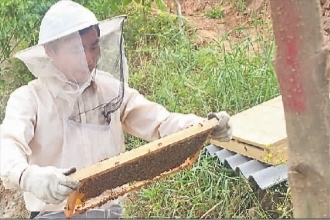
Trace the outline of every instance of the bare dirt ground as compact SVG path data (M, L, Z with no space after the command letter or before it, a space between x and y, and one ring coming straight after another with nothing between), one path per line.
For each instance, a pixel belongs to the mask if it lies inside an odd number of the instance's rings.
M218 41L224 34L228 34L233 41L241 39L243 36L233 30L238 27L243 28L247 28L248 31L245 34L253 37L262 34L266 37L271 37L268 32L271 23L270 20L270 13L268 5L268 1L262 0L246 0L246 7L244 10L240 10L232 5L220 5L219 0L179 0L181 7L182 17L191 23L196 29L198 37L197 45L204 45L214 41ZM0 181L0 218L26 218L28 213L25 209L21 193L14 190L5 190ZM326 41L329 42L330 28L330 0L320 0L323 10L324 34L325 32ZM223 11L223 17L216 19L212 19L205 16L205 12L220 6ZM173 0L165 0L171 13L175 14L177 13L177 9ZM257 20L268 20L264 27L262 26L258 28L250 28L252 23ZM255 14L252 20L251 13Z
M260 27L252 28L252 23L258 20L266 20L270 24L270 13L268 9L268 5L265 0L246 0L246 7L242 8L238 5L235 6L231 1L207 0L179 0L182 16L195 27L198 38L197 43L199 45L204 45L215 41L219 42L221 38L225 35L229 36L232 42L242 39L243 36L257 37L262 31L265 37L270 37L269 33L267 33L267 29L272 27ZM208 18L207 13L213 10L222 11L223 15L221 18ZM177 8L173 0L166 0L170 13L177 14ZM234 30L238 28L244 29L244 35ZM252 17L251 14L255 14Z
M25 207L21 193L16 191L17 190L5 190L1 182L0 183L0 218L24 218L28 217L28 214L25 208Z
M272 38L273 36L270 30L272 29L271 22L271 12L269 6L269 1L265 0L245 0L245 7L243 8L239 0L226 1L214 0L177 0L180 3L182 16L192 24L196 28L196 32L199 38L198 44L206 44L215 41L219 41L219 39L225 35L229 35L234 42L241 39L247 35L253 38L258 36L261 34L267 38ZM320 0L322 8L324 31L326 42L330 42L330 0ZM220 7L223 12L223 17L214 19L206 16L206 12ZM170 12L177 15L177 8L174 0L165 0ZM259 22L265 22L255 28L251 28L252 24L259 21ZM244 35L238 34L234 29L244 29Z

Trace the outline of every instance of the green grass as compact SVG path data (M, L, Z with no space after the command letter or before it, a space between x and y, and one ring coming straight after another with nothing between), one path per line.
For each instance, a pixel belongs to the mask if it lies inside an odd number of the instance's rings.
M192 112L203 115L210 111L217 111L223 108L233 114L276 96L278 92L277 82L271 64L271 60L270 53L264 54L250 55L249 51L251 40L247 39L239 43L232 46L232 51L225 52L221 43L210 45L205 48L194 49L194 45L184 41L172 48L156 49L150 49L153 55L150 60L141 67L136 69L132 68L130 78L131 85L139 90L149 98L166 106L169 110L187 113Z
M222 8L223 7L219 6L217 8L210 10L206 11L204 14L206 17L214 19L215 18L222 18L224 17L224 13Z

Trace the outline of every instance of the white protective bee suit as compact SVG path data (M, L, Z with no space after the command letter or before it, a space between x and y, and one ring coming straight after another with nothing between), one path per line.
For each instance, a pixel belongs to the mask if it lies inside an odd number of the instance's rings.
M79 185L70 181L65 174L71 172L70 168L80 169L102 160L119 154L125 151L123 131L148 141L152 141L180 130L206 119L192 114L169 113L163 106L147 100L137 91L127 85L128 76L127 63L123 50L122 26L127 16L120 16L100 22L91 11L70 0L61 0L54 4L43 18L40 29L38 45L19 52L15 56L23 61L36 78L28 84L17 89L10 95L1 129L1 179L6 189L20 189L24 191L24 199L28 210L32 212L40 212L39 218L62 218L67 195ZM100 50L100 56L95 64L89 58L85 43L86 38L77 31L87 28L93 25L98 25L100 30L99 40L90 50L92 55L94 50ZM230 141L232 132L228 114L221 112L208 115L219 119L219 126L214 130L213 137L221 141ZM121 216L121 197L102 206L99 213L94 212L88 217L97 218L117 218ZM58 39L63 39L52 45L55 52L58 47L62 54L47 52L44 46L51 42L57 42ZM85 213L76 217L85 218ZM62 45L67 45L63 50Z

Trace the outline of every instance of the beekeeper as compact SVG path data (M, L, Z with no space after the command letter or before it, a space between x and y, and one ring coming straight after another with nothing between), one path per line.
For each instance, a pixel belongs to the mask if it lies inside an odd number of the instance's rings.
M22 60L36 79L17 89L10 95L1 129L1 178L6 189L23 189L26 207L31 213L30 218L65 218L63 211L68 194L78 187L78 182L70 181L67 175L87 166L125 151L123 131L148 141L154 140L205 120L206 119L192 114L171 113L157 103L149 101L134 89L128 86L128 69L123 47L123 26L126 16L119 16L99 22L93 13L84 7L70 0L61 0L54 4L46 13L41 23L38 44L14 55L18 59ZM121 198L109 202L98 209L93 209L76 216L76 218L121 218L123 210ZM219 121L212 134L213 138L220 141L229 141L232 136L232 128L229 115L225 112L221 112L208 114L208 118L216 117Z

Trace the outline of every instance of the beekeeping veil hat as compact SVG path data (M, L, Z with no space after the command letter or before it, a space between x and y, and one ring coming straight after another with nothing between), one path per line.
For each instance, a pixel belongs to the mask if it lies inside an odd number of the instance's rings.
M109 103L103 105L112 106L112 111L118 109L123 98L124 86L128 79L127 74L127 64L123 48L123 41L122 32L123 24L126 19L125 15L119 16L99 22L93 12L79 4L70 0L60 0L49 8L41 22L38 44L15 54L14 57L22 60L34 76L48 83L49 88L55 96L66 100L69 105L73 105L77 98L94 79L98 71L103 71L112 75L117 81L118 88L116 88L117 93ZM98 41L89 42L93 39L93 34L89 32L84 33L82 30L94 26L96 32L99 36ZM88 36L82 37L87 33Z

